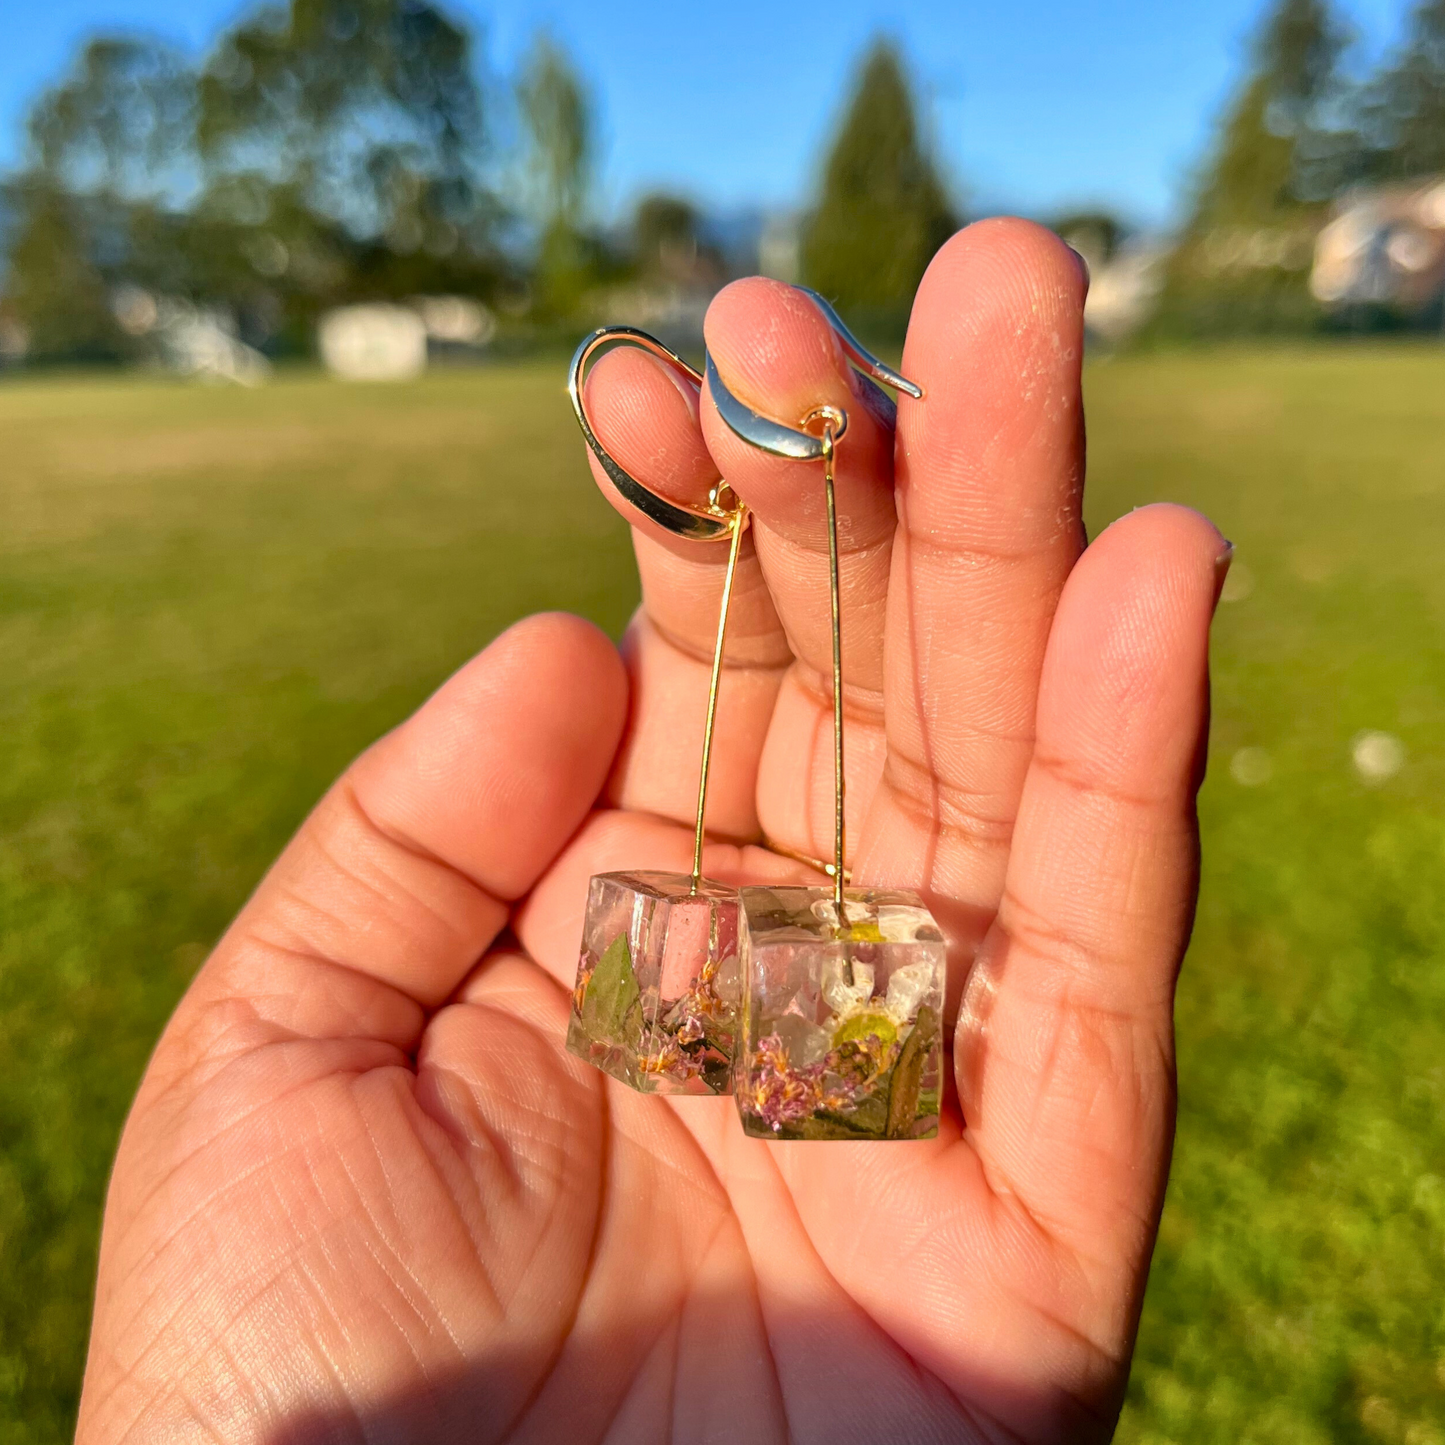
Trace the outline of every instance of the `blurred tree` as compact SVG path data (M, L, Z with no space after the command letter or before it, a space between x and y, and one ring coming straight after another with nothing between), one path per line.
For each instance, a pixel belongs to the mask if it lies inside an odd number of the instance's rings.
M584 229L583 220L590 185L593 144L590 105L580 78L564 51L547 34L539 32L518 83L517 96L527 134L526 179L530 202L540 230L535 263L535 309L543 318L560 319L573 316L605 265L600 243Z
M1308 329L1320 316L1307 288L1314 239L1327 189L1320 176L1321 163L1334 147L1328 121L1341 96L1337 65L1344 38L1325 0L1279 0L1253 45L1253 66L1223 119L1215 145L1197 185L1190 217L1166 268L1160 307L1151 330L1156 334L1197 335Z
M339 302L440 291L490 295L504 269L496 239L500 212L487 179L489 140L469 32L428 0L294 0L253 12L220 38L200 77L197 134L206 187L195 212L211 243L211 291L261 331L274 330L282 349L306 349L316 313Z
M943 184L921 139L909 82L900 54L892 42L876 40L864 60L836 139L825 163L820 201L802 239L803 280L842 306L876 321L906 312L927 263L956 225Z
M31 359L42 361L63 359L116 360L124 353L123 334L111 315L107 280L90 253L95 220L84 200L32 173L18 180L11 193L18 213L9 251L4 297L7 309L27 334Z
M1445 0L1426 0L1412 14L1404 44L1395 59L1366 89L1360 107L1360 174L1369 178L1403 179L1445 171Z
M1050 223L1050 228L1078 250L1094 252L1104 261L1113 256L1126 233L1125 225L1110 212L1085 210L1065 213Z
M1095 210L1085 210L1063 214L1051 222L1049 227L1081 255L1092 272L1096 272L1114 258L1127 233L1125 225L1111 213Z
M158 199L166 192L183 191L193 183L195 75L182 55L164 42L141 37L101 36L87 42L70 77L40 97L27 121L34 170L75 193L102 193L134 199Z
M456 244L454 230L485 218L483 109L467 32L426 0L292 0L289 8L264 8L223 37L201 74L198 135L203 158L213 176L244 172L294 189L304 206L360 237L384 237L398 252Z
M698 253L698 212L690 202L672 195L655 193L644 196L638 203L633 220L633 244L638 267L646 274L672 274L690 269Z
M496 241L500 209L488 181L489 147L468 33L428 0L289 0L290 4L253 11L222 36L199 76L174 49L146 39L102 37L84 47L72 72L37 103L30 119L30 166L17 183L9 249L8 307L31 332L38 353L120 354L126 344L106 310L117 287L136 286L233 311L254 341L277 332L306 347L313 314L338 300L442 290L488 294L505 268Z
M545 33L538 34L518 84L518 97L530 141L529 172L536 208L545 218L564 218L576 225L580 220L589 187L592 146L590 107L580 79L565 52Z
M161 41L140 37L100 36L84 45L70 74L39 98L27 121L28 165L12 189L14 211L5 288L8 307L29 332L33 356L43 359L71 356L90 359L119 358L127 345L110 312L110 291L120 275L137 274L173 290L186 288L185 259L175 242L174 207L195 183L193 136L195 77L182 55Z

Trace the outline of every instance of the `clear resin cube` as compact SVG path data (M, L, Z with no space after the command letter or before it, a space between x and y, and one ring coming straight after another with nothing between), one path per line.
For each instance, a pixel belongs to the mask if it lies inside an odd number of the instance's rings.
M917 894L901 890L848 890L841 919L831 891L812 887L746 887L741 890L743 996L735 1064L735 1096L746 1134L773 1139L922 1139L936 1134L941 1090L941 1032L946 956L942 932Z
M740 988L738 895L735 889L704 879L694 892L691 875L656 872L621 872L594 876L590 883L580 960L567 1039L568 1050L639 1091L674 1094L730 1094Z

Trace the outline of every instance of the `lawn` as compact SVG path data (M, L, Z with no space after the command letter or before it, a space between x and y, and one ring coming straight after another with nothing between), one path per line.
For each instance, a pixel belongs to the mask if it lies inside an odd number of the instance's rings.
M0 1393L0 1443L68 1439L83 1356L98 1215L115 1135L155 1034L207 948L334 772L503 626L536 607L574 608L619 631L636 597L626 532L591 490L555 363L438 374L396 389L349 388L299 375L254 392L195 389L142 378L21 381L0 386ZM1115 359L1089 370L1092 527L1145 500L1173 496L1213 513L1239 550L1217 629L1214 742L1203 800L1207 860L1199 923L1179 994L1181 1107L1177 1155L1121 1438L1130 1442L1445 1442L1445 566L1445 351L1353 348ZM1400 770L1366 783L1351 762L1356 737L1374 729L1404 745Z

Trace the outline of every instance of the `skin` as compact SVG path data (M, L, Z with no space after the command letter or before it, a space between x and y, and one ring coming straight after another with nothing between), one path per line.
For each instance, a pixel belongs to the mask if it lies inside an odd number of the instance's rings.
M1230 549L1207 519L1168 505L1132 512L1086 547L1081 524L1083 267L1060 241L1023 221L986 221L959 233L935 259L919 291L902 367L928 395L893 406L849 372L835 339L804 297L772 281L738 282L717 296L707 317L708 346L736 395L785 421L829 401L851 412L840 458L851 860L856 881L916 887L950 936L953 1084L937 1140L907 1144L771 1143L743 1139L730 1100L639 1097L562 1050L588 875L618 868L688 869L699 735L725 549L666 537L632 515L645 600L620 649L576 617L534 616L499 638L349 769L306 822L197 976L160 1042L123 1135L106 1209L93 1331L79 1424L82 1445L124 1441L1084 1441L1109 1437L1122 1399L1168 1167L1174 1112L1172 994L1195 903L1209 624ZM832 783L826 540L820 470L750 450L650 358L613 352L594 369L587 396L599 433L622 463L659 490L696 502L721 472L756 514L741 563L715 753L706 871L731 882L816 877L759 846L763 836L818 857L831 851Z

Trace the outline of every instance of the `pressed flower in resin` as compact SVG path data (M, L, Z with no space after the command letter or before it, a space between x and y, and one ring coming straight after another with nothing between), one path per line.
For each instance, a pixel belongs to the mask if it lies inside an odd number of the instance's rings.
M832 898L813 888L753 887L739 890L743 919L743 996L735 1070L737 1103L746 1133L774 1139L920 1139L936 1134L941 1084L941 1024L946 955L942 934L919 896L903 890L848 890L841 911Z
M723 1094L730 1092L739 990L737 891L705 879L695 887L690 875L653 872L599 874L591 879L582 946L567 1039L568 1050L637 1090L656 1093Z

